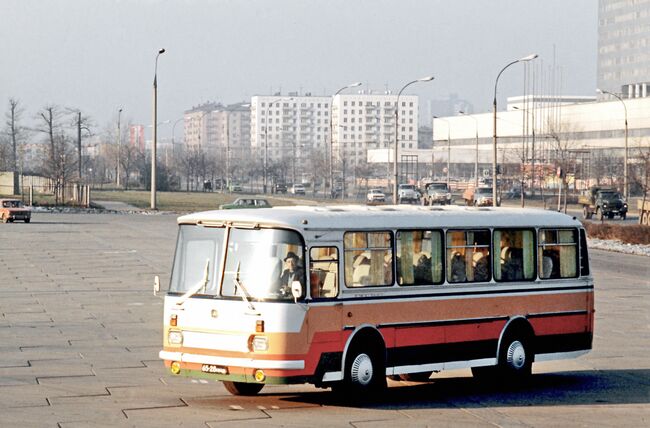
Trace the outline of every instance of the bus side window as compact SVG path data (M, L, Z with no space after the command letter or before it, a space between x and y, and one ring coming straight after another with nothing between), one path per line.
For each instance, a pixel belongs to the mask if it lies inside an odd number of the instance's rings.
M496 281L512 281L535 280L534 230L509 229L496 229L494 233L493 246L495 255L500 255L494 259L494 277Z
M444 281L442 269L442 260L443 256L442 243L442 231L418 230L412 230L408 231L402 230L397 232L396 236L397 270L397 281L400 286L436 284L440 284Z
M338 280L338 249L335 247L312 247L310 251L310 287L312 299L327 298L332 298L337 296L339 291Z
M578 238L577 230L573 229L540 229L538 240L538 267L541 279L574 278L578 276Z
M370 232L358 231L356 232L345 232L344 237L344 248L345 284L349 287L382 286L393 286L393 251L392 234L388 231L376 231Z
M479 282L489 282L491 279L490 260L490 250L491 234L489 230L448 230L446 235L447 261L447 282L452 283Z

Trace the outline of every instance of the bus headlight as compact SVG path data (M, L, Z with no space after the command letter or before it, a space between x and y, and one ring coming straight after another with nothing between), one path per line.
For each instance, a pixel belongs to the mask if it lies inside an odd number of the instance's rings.
M169 344L176 345L181 345L183 341L183 336L181 331L171 330L170 330L168 334L168 340Z
M269 349L268 342L268 338L265 336L252 336L250 342L250 347L251 351L255 352L266 351Z

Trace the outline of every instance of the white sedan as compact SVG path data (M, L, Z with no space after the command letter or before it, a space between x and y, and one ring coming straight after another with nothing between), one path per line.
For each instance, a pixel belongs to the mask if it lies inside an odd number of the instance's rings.
M385 194L379 189L370 189L368 193L367 194L367 201L370 202L385 202Z

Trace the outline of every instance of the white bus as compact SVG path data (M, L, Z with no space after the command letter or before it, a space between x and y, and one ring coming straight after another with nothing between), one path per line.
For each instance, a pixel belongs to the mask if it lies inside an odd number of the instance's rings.
M339 206L335 207L290 207L202 212L180 217L178 238L170 286L165 296L163 348L160 357L173 374L221 380L232 394L256 395L265 384L310 383L320 387L336 387L345 391L374 392L386 386L386 376L422 380L443 369L471 368L475 376L497 374L510 379L529 376L533 362L576 357L591 350L594 318L594 284L589 268L585 231L575 218L551 211L496 208L405 206Z

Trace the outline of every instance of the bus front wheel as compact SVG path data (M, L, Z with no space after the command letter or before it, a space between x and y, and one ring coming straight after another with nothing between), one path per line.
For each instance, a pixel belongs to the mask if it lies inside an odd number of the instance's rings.
M248 383L243 382L223 381L224 386L228 392L232 394L232 395L251 396L258 394L263 388L264 384Z
M385 366L385 359L381 357L382 353L377 346L368 346L356 345L349 350L346 360L344 378L343 382L335 387L335 392L342 393L351 397L357 397L371 396L385 389L387 385L386 381Z

